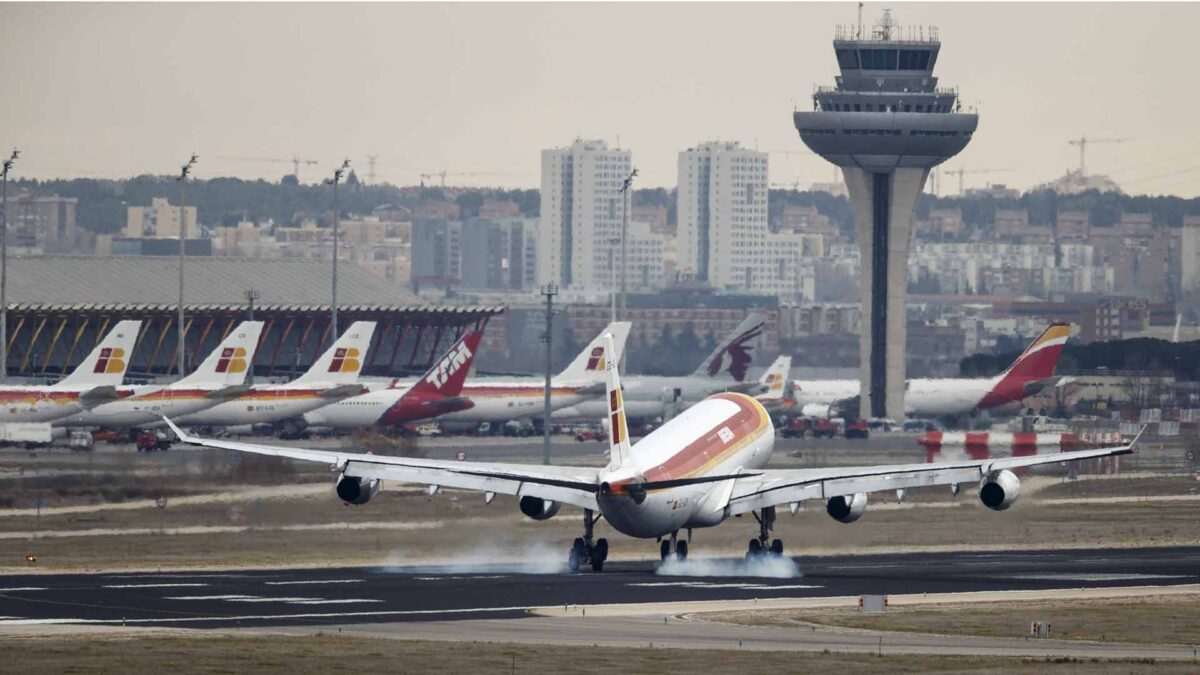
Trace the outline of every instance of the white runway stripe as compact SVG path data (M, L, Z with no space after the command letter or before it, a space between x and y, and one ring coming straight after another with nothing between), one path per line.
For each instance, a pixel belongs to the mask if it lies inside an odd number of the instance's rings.
M181 600L185 601L194 600L229 600L250 598L258 596L239 595L210 595L188 596L174 596L166 597L167 600Z
M265 582L265 585L274 585L278 586L291 585L326 584L334 584L363 583L364 579L333 579L331 580L310 580L288 581L271 581Z
M43 587L14 587L10 588L0 588L0 593L9 592L34 591L44 591L49 589Z
M195 587L204 587L209 584L197 583L149 583L145 584L122 584L106 585L102 588L115 589L153 588Z
M308 605L345 604L356 603L380 603L384 600L376 599L322 599L295 601L289 601L289 604Z
M82 624L93 625L170 623L199 622L219 622L271 620L319 619L362 617L415 616L447 614L490 613L525 611L531 607L515 606L508 607L472 608L429 610L384 610L374 611L257 615L159 618L125 619L107 619L93 620L78 618L34 619L0 620L0 625Z

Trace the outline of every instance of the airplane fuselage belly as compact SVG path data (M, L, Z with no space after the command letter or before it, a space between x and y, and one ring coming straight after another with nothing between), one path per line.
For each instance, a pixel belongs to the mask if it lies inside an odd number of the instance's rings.
M162 424L162 416L177 418L202 410L215 404L217 400L206 396L212 392L196 390L177 392L163 390L139 395L101 405L73 416L55 421L53 426L76 426L118 428L141 427L156 427Z
M59 391L28 389L0 390L0 423L36 423L49 422L78 413L82 408L79 399L80 391Z
M649 482L733 475L763 468L769 460L774 442L774 428L767 413L757 401L742 394L723 394L699 403L665 424L633 447L638 474ZM647 490L641 503L624 493L602 494L597 496L598 505L607 522L618 531L631 537L650 538L664 536L682 528L714 526L724 520L729 492L732 485L732 479Z
M322 398L317 392L299 392L280 389L258 391L248 396L242 396L173 420L180 425L231 426L249 424L268 424L301 416L308 412L329 404L330 400Z
M463 389L462 396L470 400L474 405L470 408L438 416L437 421L465 423L495 422L538 417L544 412L544 392L540 389L527 389L515 390L510 393L473 393L469 387ZM555 410L579 404L585 400L585 396L568 391L553 390L551 398L551 409ZM604 416L602 411L598 417Z

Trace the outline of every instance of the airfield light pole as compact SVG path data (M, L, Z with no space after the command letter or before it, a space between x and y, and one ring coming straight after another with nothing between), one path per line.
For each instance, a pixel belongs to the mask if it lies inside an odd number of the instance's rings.
M253 321L255 317L254 312L254 302L260 297L260 293L256 288L252 288L245 291L244 294L248 303L248 320Z
M620 191L623 198L621 244L620 298L620 313L623 320L627 319L626 312L626 305L627 237L629 214L629 192L632 186L633 180L638 174L638 170L634 168L624 181Z
M550 465L551 407L552 367L552 333L553 297L559 293L558 285L551 283L541 288L541 293L546 299L545 332L542 337L542 341L545 345L545 353L546 357L545 370L543 423L543 465Z
M186 182L192 168L198 160L198 156L194 152L188 162L181 167L180 175L176 179L180 185L179 250L179 275L178 328L177 372L180 378L185 377L185 355L185 313L184 278L186 231L186 213L185 190Z
M3 161L2 178L2 192L0 204L0 382L6 381L7 376L8 345L7 324L7 178L10 170L19 156L19 150L14 149L9 159Z
M350 164L348 157L339 168L335 170L332 178L325 182L333 186L333 200L334 210L333 235L332 286L331 309L331 324L330 341L336 341L338 337L338 322L337 318L338 308L338 264L339 230L340 215L338 203L338 186Z

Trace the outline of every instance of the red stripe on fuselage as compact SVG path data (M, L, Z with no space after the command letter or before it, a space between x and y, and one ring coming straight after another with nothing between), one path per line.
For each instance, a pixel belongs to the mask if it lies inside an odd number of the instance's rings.
M743 447L752 440L768 425L769 421L761 405L749 396L733 393L723 393L709 397L728 400L737 404L739 409L734 415L714 426L701 437L676 453L662 464L644 472L646 481L672 480L696 476ZM728 428L735 436L728 442L723 441L718 434L722 428Z

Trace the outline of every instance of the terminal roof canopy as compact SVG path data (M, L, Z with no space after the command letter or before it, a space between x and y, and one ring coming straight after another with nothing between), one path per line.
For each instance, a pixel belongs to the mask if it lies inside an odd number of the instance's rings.
M178 301L178 259L173 257L12 256L8 262L8 302L13 305L130 304L175 305ZM257 303L263 305L329 305L331 290L331 265L329 261L273 260L229 258L191 257L186 260L186 300L189 305L240 305L246 302L245 291L254 288L260 293ZM344 306L359 305L410 306L426 304L402 286L376 277L350 263L339 265L339 305Z

